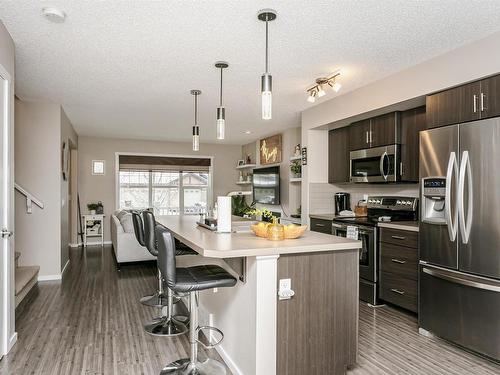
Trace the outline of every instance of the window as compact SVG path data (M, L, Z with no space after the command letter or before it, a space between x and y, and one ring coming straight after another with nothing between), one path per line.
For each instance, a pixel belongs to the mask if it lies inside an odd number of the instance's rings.
M119 201L121 209L143 209L153 207L155 215L177 215L181 214L192 215L206 212L208 202L209 180L209 173L196 171L161 171L129 170L125 169L119 171Z

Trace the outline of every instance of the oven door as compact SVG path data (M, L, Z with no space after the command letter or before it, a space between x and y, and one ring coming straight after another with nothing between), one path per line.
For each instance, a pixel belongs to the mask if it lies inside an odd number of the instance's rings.
M399 161L399 145L395 144L393 145L354 151L350 151L350 182L393 182L398 181L399 177L398 169Z
M377 282L376 246L377 242L377 233L376 228L354 225L358 227L358 238L362 243L362 247L359 256L359 270L360 278L374 283ZM342 237L346 237L347 233L347 224L332 223L333 234Z

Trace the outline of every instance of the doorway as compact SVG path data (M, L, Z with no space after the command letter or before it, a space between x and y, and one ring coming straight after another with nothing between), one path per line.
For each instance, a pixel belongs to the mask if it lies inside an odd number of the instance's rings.
M14 255L14 239L13 235L14 225L14 200L13 135L13 87L11 77L0 64L0 222L0 320L0 357L7 354L16 341L15 324Z

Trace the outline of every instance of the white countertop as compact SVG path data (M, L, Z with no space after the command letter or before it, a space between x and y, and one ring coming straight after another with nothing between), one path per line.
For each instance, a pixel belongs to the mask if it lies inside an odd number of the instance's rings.
M417 221L395 221L393 222L380 222L377 224L379 227L383 227L387 228L396 229L415 232L419 232L419 222Z
M362 242L331 235L308 231L301 237L297 239L288 239L281 241L271 241L264 238L260 238L251 233L217 233L201 227L197 226L198 215L192 216L157 216L156 221L166 227L181 241L195 250L201 255L206 257L223 258L275 255L294 253L304 253L328 251L338 251L359 249Z

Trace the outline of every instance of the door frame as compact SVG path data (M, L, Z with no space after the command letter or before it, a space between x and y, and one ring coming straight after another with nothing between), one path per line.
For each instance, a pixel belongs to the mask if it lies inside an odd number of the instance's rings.
M0 124L0 129L3 133L3 153L2 158L5 183L4 196L1 198L3 202L7 202L7 206L1 219L1 224L6 226L9 230L14 232L14 151L14 87L12 78L5 68L0 63L0 76L5 82L7 94L4 105L6 109L2 121ZM2 328L0 331L0 356L6 355L17 341L17 332L15 332L15 296L14 263L15 236L9 238L9 248L7 252L0 251L2 271L2 290L0 294L0 306L1 312L0 316Z

